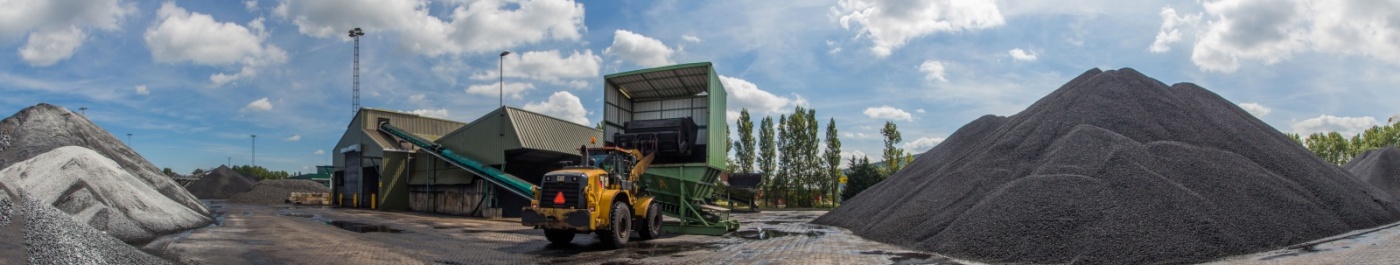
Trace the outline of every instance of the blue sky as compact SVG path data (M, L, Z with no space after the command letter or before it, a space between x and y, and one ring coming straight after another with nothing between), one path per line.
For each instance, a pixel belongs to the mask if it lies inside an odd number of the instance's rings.
M590 125L601 119L601 75L667 64L712 61L730 93L730 113L746 107L757 116L783 114L800 105L815 108L823 123L835 117L847 156L880 153L879 126L888 119L899 124L906 148L922 153L964 124L984 114L1012 115L1087 69L1132 67L1166 83L1195 82L1229 99L1281 131L1304 133L1335 131L1352 134L1399 114L1400 17L1400 3L1389 1L1286 1L1264 0L1177 1L875 1L443 1L207 1L17 0L0 9L0 112L11 113L43 101L73 109L88 107L87 116L122 139L131 132L131 145L156 165L184 172L226 163L249 164L251 134L258 134L258 164L275 170L306 171L324 162L350 120L352 42L344 33L355 26L365 28L361 51L362 105L469 121L497 107L497 55L506 49L514 53L505 58L506 104Z

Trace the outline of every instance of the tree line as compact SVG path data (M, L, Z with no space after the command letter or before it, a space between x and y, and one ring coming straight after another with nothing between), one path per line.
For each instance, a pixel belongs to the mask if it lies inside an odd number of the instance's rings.
M838 202L837 198L848 198L890 175L912 159L903 149L895 147L902 139L895 124L887 121L881 132L885 137L884 167L874 165L865 157L848 159L852 166L848 177L847 170L842 170L841 142L834 117L827 120L823 138L819 132L822 127L817 118L816 110L799 106L789 114L780 114L776 121L770 116L764 116L755 127L754 120L747 109L742 109L736 123L739 140L729 140L729 147L733 149L734 157L729 161L731 173L762 173L765 179L759 188L761 202L766 205L783 204L790 207L834 207ZM844 191L840 189L840 179L847 176L847 185Z
M1287 136L1297 143L1302 145L1319 157L1328 162L1338 165L1343 165L1363 152L1389 146L1400 147L1400 123L1391 123L1387 125L1374 126L1354 136L1348 138L1337 132L1314 133L1302 138L1299 134L1286 133Z

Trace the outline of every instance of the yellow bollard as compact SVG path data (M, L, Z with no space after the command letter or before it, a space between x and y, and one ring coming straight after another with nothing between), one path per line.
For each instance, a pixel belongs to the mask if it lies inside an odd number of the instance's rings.
M353 204L355 208L358 208L358 193L354 193L356 194L353 194Z
M336 202L337 202L337 206L343 206L343 192L337 194L338 196Z
M377 202L377 194L372 193L371 196L371 209L378 209L376 208Z

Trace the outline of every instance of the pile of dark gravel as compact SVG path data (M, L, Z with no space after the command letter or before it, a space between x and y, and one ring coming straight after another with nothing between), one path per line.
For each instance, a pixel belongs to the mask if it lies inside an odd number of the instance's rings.
M314 181L301 179L281 179L279 180L264 180L257 183L252 190L231 197L228 201L233 203L256 204L281 204L286 202L292 192L330 192L330 189Z
M1385 148L1367 151L1351 160L1342 167L1349 171L1361 181L1366 183L1395 197L1400 198L1400 148L1392 147L1383 147Z
M153 256L85 224L74 221L72 217L49 205L24 199L21 204L26 230L24 238L27 248L27 259L30 264L38 265L49 264L169 264L169 262Z
M226 166L220 166L185 187L192 194L200 199L227 199L237 194L246 192L252 189L256 182L232 170Z
M1010 118L987 115L966 125L905 168L813 222L845 227L865 238L976 261L999 263L1074 263L1103 264L1188 263L1276 248L1349 231L1389 223L1400 219L1400 211L1391 197L1352 178L1342 169L1324 162L1273 128L1214 93L1188 82L1169 86L1126 67L1112 72L1092 69Z

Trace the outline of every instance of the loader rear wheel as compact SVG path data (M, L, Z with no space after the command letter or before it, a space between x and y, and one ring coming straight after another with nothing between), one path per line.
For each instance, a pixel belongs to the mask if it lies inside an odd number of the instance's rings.
M644 240L653 239L659 237L662 233L662 218L660 205L654 201L647 209L645 219L639 221L639 225L637 228L640 238Z
M573 239L576 233L572 231L568 230L556 229L545 229L545 237L552 243L561 245L565 244L569 244Z
M610 229L604 230L597 230L597 235L602 243L609 248L616 249L624 247L630 237L631 225L632 222L630 208L624 203L619 201L613 203L610 220Z

